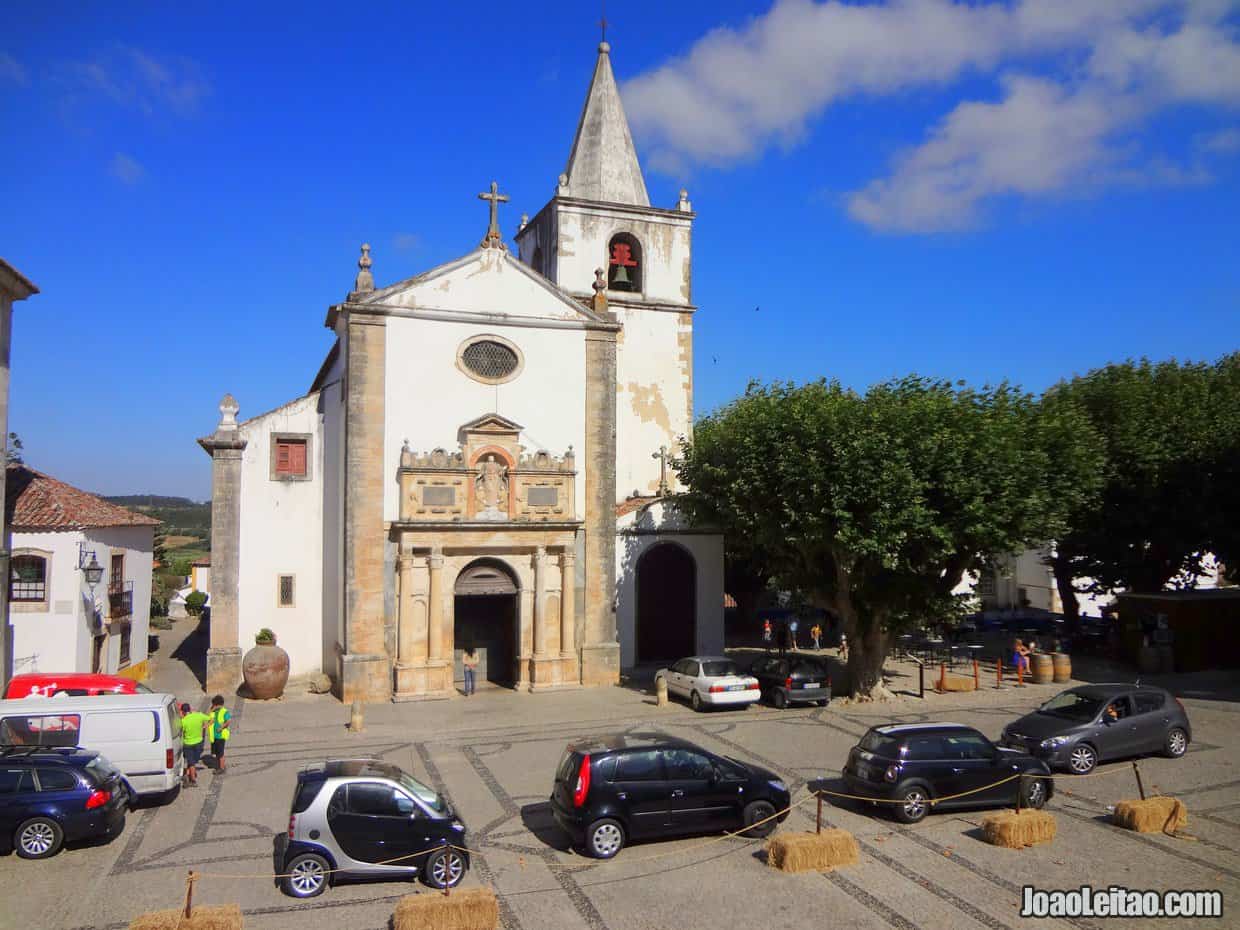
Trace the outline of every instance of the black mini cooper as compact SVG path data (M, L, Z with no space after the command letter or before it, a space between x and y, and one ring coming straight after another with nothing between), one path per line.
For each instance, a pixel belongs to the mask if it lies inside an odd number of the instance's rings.
M1026 753L998 747L975 729L950 722L872 727L851 751L843 774L849 793L885 802L880 806L892 808L897 819L905 823L919 822L933 807L952 808L1014 805L1019 797L1023 806L1041 808L1053 793L1053 780L1048 777L1018 778L1022 774L1050 776L1048 765Z
M550 800L554 818L575 844L597 859L612 859L628 841L745 829L747 836L766 837L787 815L790 798L788 786L773 772L741 761L713 754L691 743L657 733L627 733L570 742L558 766Z

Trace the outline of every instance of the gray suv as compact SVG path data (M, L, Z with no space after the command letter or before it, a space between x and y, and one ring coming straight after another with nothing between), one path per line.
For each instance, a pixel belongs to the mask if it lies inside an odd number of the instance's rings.
M284 893L301 899L319 895L327 885L347 878L409 880L419 875L426 884L439 889L458 886L470 865L466 829L446 800L395 765L372 759L330 761L305 767L298 773L287 833L277 851L276 866Z
M1093 770L1098 762L1156 752L1175 758L1183 756L1193 735L1186 712L1180 701L1164 689L1146 685L1115 683L1079 686L1060 693L1029 714L1004 727L1002 745L1023 750L1043 760L1052 767L1064 768L1076 774L1085 774Z

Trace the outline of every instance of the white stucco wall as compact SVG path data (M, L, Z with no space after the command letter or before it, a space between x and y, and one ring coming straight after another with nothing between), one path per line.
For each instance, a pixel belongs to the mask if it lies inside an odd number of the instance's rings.
M14 533L12 546L15 556L29 550L43 556L50 552L48 609L42 610L23 604L14 604L11 613L14 642L14 673L62 671L91 672L93 631L89 618L91 591L78 567L79 544L85 542L88 551L94 551L105 572L94 592L94 601L106 623L108 612L108 591L111 580L111 554L124 554L124 581L133 582L133 611L130 623L130 659L127 667L137 666L148 658L149 613L152 581L153 527L137 526L40 533ZM109 632L102 670L111 674L120 671L120 631Z
M241 424L240 433L248 442L242 458L238 597L239 643L244 652L253 646L256 632L266 626L276 633L278 643L290 656L290 671L294 676L322 669L323 591L323 433L318 391ZM311 434L307 456L310 480L271 480L272 435L278 433ZM294 607L278 607L279 575L295 575Z
M572 445L580 468L585 459L585 330L581 328L541 328L537 325L504 325L482 318L476 323L391 317L387 322L385 471L390 478L385 485L384 521L399 519L399 494L396 477L401 447L406 438L415 452L426 453L440 446L451 452L459 450L458 427L484 414L496 412L524 426L520 439L528 455L543 449L559 457ZM498 335L517 347L525 364L515 379L500 385L482 384L457 368L458 350L467 339L486 334ZM585 481L580 473L576 482L576 515L581 519L585 504Z
M626 515L618 520L616 551L617 575L616 587L618 636L621 649L621 667L632 667L636 661L636 565L642 554L662 542L675 542L688 551L696 565L695 616L695 651L699 654L722 654L725 644L724 611L724 548L722 535L690 530L674 507L655 502L643 509Z

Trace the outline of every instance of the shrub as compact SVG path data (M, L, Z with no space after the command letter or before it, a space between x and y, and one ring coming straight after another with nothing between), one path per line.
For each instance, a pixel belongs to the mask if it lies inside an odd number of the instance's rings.
M255 636L256 645L274 645L276 642L276 634L269 628L261 628Z
M199 591L195 591L186 597L186 609L189 614L193 616L200 616L207 599L207 595Z

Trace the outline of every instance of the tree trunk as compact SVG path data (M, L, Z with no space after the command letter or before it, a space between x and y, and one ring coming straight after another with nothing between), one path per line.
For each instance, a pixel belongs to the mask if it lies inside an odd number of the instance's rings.
M1075 636L1079 632L1080 622L1079 604L1077 600L1074 584L1073 570L1069 559L1061 555L1055 555L1050 561L1065 620L1065 631L1068 636Z
M851 697L856 700L879 700L891 697L883 682L882 671L887 653L888 639L879 618L873 617L863 624L853 623L849 632L848 667Z

